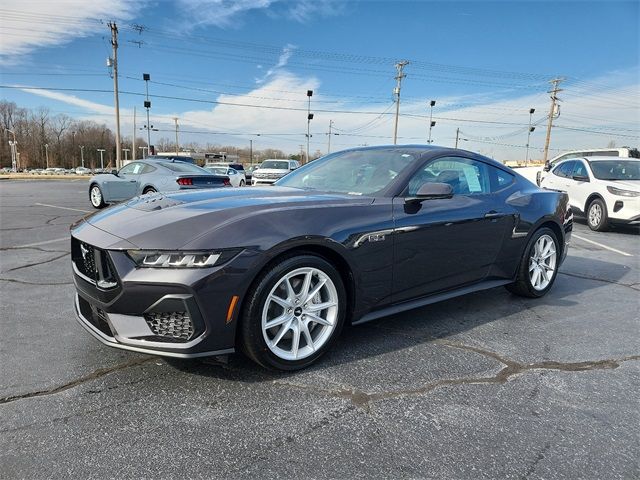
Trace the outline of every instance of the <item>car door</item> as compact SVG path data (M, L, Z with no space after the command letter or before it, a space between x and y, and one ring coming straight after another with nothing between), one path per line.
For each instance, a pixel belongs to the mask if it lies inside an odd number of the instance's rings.
M492 188L492 175L496 175L495 167L481 161L462 157L442 157L427 163L411 178L404 192L393 200L394 229L394 247L393 302L399 302L476 282L485 278L501 247L506 232L513 228L515 210L506 204L504 191L509 188L503 185ZM453 188L453 198L426 200L419 204L406 204L405 198L416 194L419 187L426 182L448 183Z
M108 192L109 199L113 201L121 201L132 197L136 195L138 188L139 175L145 165L136 161L121 168L117 175L110 175L110 178L104 180L104 184Z
M566 190L569 195L569 202L572 207L582 212L584 210L587 199L593 191L593 188L591 182L594 179L589 175L589 170L583 160L575 160L574 165L571 176L566 178Z
M574 161L565 161L555 167L543 180L541 184L543 188L555 190L566 191L567 185L567 177L571 176L572 174L575 163Z

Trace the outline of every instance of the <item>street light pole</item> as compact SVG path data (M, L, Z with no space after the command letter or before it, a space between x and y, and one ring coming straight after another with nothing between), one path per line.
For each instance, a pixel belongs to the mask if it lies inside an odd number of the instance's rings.
M308 109L307 128L307 132L306 139L307 137L306 154L306 162L304 163L309 163L310 158L309 160L310 130L310 122L313 118L313 114L310 113L310 103L313 92L312 90L307 90L308 104Z
M105 149L98 149L96 150L100 153L101 163L101 170L104 170L103 154L105 151Z
M148 88L148 83L150 80L150 75L144 72L143 77L144 82L145 80L146 95L146 99L144 102L144 107L146 108L147 120L147 126L146 124L147 132L147 151L151 150L150 149L150 116L149 111L151 106L151 102L149 101Z
M535 111L535 108L531 108L529 111L529 123L527 140L526 147L526 151L525 166L528 166L529 158L530 134L535 130L535 127L532 127L531 122L532 124L532 116Z
M49 166L48 148L48 144L46 144L44 145L45 149L46 163L46 167L48 170Z
M80 145L81 154L81 158L82 166L84 169L84 148L86 148L82 145L81 147Z
M434 127L436 123L432 120L433 107L435 106L436 102L435 100L431 100L430 103L430 118L429 129L428 144L432 144L431 134L432 136L432 131L433 125Z
M16 140L15 131L10 129L6 130L11 133L13 136L13 141L9 141L9 144L11 148L12 168L12 172L17 172L17 144Z
M125 154L125 158L124 160L125 162L128 161L128 153L130 150L131 149L126 148L124 149L123 150Z

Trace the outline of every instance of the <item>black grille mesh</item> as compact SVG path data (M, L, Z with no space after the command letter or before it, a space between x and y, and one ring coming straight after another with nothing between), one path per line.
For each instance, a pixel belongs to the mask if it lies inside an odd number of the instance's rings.
M194 330L193 324L187 311L181 312L166 312L160 313L154 312L145 314L145 319L149 327L155 335L164 339L175 341L187 341L193 336Z

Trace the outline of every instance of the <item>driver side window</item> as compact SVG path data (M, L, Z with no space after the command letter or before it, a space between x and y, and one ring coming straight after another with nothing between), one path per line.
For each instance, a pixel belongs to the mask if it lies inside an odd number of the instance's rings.
M119 174L139 174L141 171L144 165L139 163L132 163L123 167L119 172Z
M490 193L491 189L490 184L489 166L484 163L460 157L444 157L429 163L422 169L415 174L409 182L408 189L408 195L412 196L416 195L419 188L425 183L444 183L449 184L452 188L454 195L472 195Z

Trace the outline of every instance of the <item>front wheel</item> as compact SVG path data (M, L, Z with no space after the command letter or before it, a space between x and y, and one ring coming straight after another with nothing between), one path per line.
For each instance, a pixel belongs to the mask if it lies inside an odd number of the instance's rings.
M239 186L242 187L246 186L245 185L245 181L244 180L240 180Z
M106 204L104 200L102 192L100 188L97 184L93 184L90 188L89 194L90 198L90 202L94 208L99 209L103 208Z
M594 199L590 204L587 210L587 223L590 229L596 231L603 231L607 229L608 225L608 216L606 206L604 202L600 199Z
M247 304L243 311L241 328L244 351L255 361L266 368L281 370L297 370L312 364L328 350L340 333L344 321L346 309L346 293L340 274L332 265L322 258L314 255L303 254L285 258L261 275L247 297Z
M544 227L535 232L527 246L519 266L515 282L506 286L509 291L520 296L535 298L544 296L549 290L555 281L560 257L559 244L555 233L549 228Z
M144 195L157 193L157 191L155 188L151 187L148 187L144 189L143 194Z

